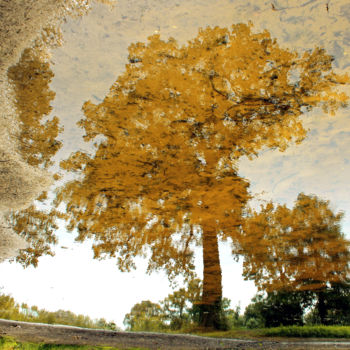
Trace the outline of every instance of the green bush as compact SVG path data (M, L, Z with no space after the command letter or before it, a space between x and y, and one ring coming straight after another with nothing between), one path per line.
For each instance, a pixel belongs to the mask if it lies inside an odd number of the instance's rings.
M262 325L260 320L256 318L249 318L245 325L248 329L262 328L261 327Z

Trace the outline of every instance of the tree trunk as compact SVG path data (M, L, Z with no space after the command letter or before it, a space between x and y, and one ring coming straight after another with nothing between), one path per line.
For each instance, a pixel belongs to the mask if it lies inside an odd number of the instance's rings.
M223 319L221 302L222 300L222 277L219 254L218 239L215 231L206 231L203 229L202 239L203 243L203 263L204 267L203 276L203 290L202 301L200 305L199 320L200 326L207 328L221 329L225 329L225 323Z

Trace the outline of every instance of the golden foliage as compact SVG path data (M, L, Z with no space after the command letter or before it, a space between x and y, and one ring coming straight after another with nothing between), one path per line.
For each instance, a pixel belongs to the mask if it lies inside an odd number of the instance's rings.
M277 148L283 151L292 141L299 142L307 135L299 117L306 111L318 106L332 112L346 103L346 98L335 90L337 84L349 83L349 77L336 75L332 72L331 57L319 48L302 55L280 48L267 31L254 34L250 25L238 24L229 29L216 27L201 29L197 37L181 47L173 38L163 42L158 34L149 37L148 43L136 43L129 46L129 61L123 74L116 80L102 103L96 105L88 101L82 106L86 117L78 123L86 131L85 140L90 141L100 134L104 140L99 144L93 157L79 151L62 163L62 168L79 173L80 178L69 183L57 193L57 203L66 202L69 219L69 228L78 228L78 239L95 238L95 257L118 255L118 265L123 271L133 267L134 256L150 253L149 270L164 268L172 276L189 273L193 267L193 244L201 244L205 236L215 237L211 252L204 249L204 260L217 251L217 238L237 240L242 218L242 210L249 198L247 181L237 175L237 160L243 156L254 157L263 148ZM220 276L220 266L215 266L215 275ZM220 290L221 279L215 282Z
M58 228L56 221L57 218L64 218L57 210L52 210L49 212L37 209L35 205L31 205L26 209L9 214L7 220L13 231L14 231L28 242L28 246L26 249L22 249L16 257L16 261L20 263L25 267L32 265L36 267L38 264L38 258L43 255L54 255L51 246L57 242L57 237L55 236L55 232Z
M291 210L284 205L274 205L270 203L262 207L260 212L251 211L243 225L243 236L240 240L241 252L244 256L244 275L246 279L252 279L260 289L269 291L281 289L300 290L314 290L325 288L328 283L340 283L346 281L349 273L350 251L350 243L341 232L340 223L344 213L333 213L330 207L329 201L322 200L312 195L299 194L294 206Z
M41 164L45 167L51 165L50 159L58 150L61 146L61 142L57 141L56 138L61 129L58 125L59 121L57 117L45 121L52 109L50 105L55 96L54 92L50 90L49 85L54 75L51 69L48 60L49 56L46 45L54 45L61 41L60 36L53 28L46 28L43 32L42 39L32 48L28 48L24 50L18 63L7 70L9 81L14 85L15 99L15 104L18 114L20 123L19 146L19 151L28 164L36 166Z

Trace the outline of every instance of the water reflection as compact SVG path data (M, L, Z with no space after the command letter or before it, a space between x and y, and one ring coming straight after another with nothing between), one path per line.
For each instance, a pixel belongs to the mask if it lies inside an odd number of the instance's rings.
M255 301L264 309L265 326L273 326L298 324L303 325L303 316L305 308L313 308L309 322L313 324L348 324L349 294L349 250L350 242L345 237L341 229L342 212L336 213L332 210L329 201L323 200L314 195L307 195L300 193L291 210L284 205L265 204L259 212L253 211L249 212L243 224L243 236L240 240L240 251L244 257L244 263L243 274L246 279L252 279L260 291L266 291L268 295L264 298L261 294Z
M253 279L259 288L270 291L283 289L288 290L324 290L332 284L346 284L349 276L349 246L350 242L346 240L341 230L341 221L344 213L334 213L329 202L312 195L299 194L294 206L291 210L284 205L266 204L259 212L251 211L244 222L243 226L244 238L240 240L242 252L245 257L244 268L244 274L246 278Z
M53 94L48 87L54 69L56 76L53 83L59 97L54 104L66 127L61 157L75 150L75 154L61 164L64 168L82 175L81 181L72 182L60 191L58 201L64 200L68 206L71 228L78 227L80 240L92 237L96 239L95 256L122 254L118 266L126 270L133 266L134 256L144 254L146 244L151 248L149 270L165 268L171 277L182 273L191 275L193 268L193 249L195 245L203 245L205 270L203 304L210 305L221 299L221 273L217 240L240 239L243 209L249 198L248 180L243 178L244 156L253 157L264 147L286 149L293 141L300 142L305 138L307 128L301 116L315 107L321 107L332 114L346 103L346 96L334 88L348 81L347 77L332 72L330 53L337 56L332 66L341 69L347 68L348 6L345 2L333 3L328 7L315 1L294 4L290 1L245 3L191 2L171 4L163 0L153 6L121 1L118 14L108 15L108 10L100 8L101 17L97 20L91 15L68 25L73 38L81 26L85 31L79 41L67 42L66 47L56 53L56 67L49 67L41 52L30 49L24 51L21 61L9 71L9 76L16 85L17 107L22 120L21 153L31 164L47 166L60 147L57 137L59 129L57 118L42 124L51 107ZM50 252L49 245L54 242L54 212L45 215L34 207L30 207L11 222L18 232L24 232L36 242L22 262L36 264L40 255ZM145 36L157 31L167 38L169 33L182 43L197 31L198 27L208 24L246 22L249 17L257 21L252 33L247 25L236 25L232 32L225 28L205 29L187 45L182 46L173 39L165 41L159 36L152 36L146 45ZM97 134L105 141L97 145L96 155L90 146L83 146L74 127L82 102L93 97L100 104L84 103L85 119L80 123L87 135L86 140L95 140ZM129 46L129 62L124 73L122 55L117 51L135 41L141 42ZM302 49L314 48L315 43L328 49L317 49L298 55L284 46ZM269 254L256 251L260 263L267 264ZM275 42L263 28L269 28L279 40ZM275 176L260 176L263 186ZM346 119L337 117L338 129L345 125ZM117 80L105 98L106 86L110 86L118 75ZM32 79L33 68L43 74ZM137 23L135 34L130 35L132 23ZM311 126L324 121L313 117ZM108 47L105 55L99 51L104 44ZM171 13L171 19L160 16L163 12ZM240 242L247 253L251 247ZM194 20L190 13L199 13ZM45 195L37 199L45 201Z
M319 106L331 113L346 105L347 95L335 90L338 85L348 83L349 77L333 73L331 64L333 58L318 48L300 55L280 47L267 31L255 34L249 25L239 24L230 29L217 27L200 30L196 38L181 47L172 37L167 41L161 40L159 35L151 36L147 43L132 44L129 48L129 62L124 73L116 81L101 104L96 105L89 101L83 105L85 117L78 124L84 129L86 142L98 136L104 136L94 155L79 151L60 164L64 169L80 174L79 179L69 183L58 193L58 203L64 201L67 206L70 229L78 228L80 242L92 237L96 242L94 246L95 257L118 255L119 269L128 270L134 266L133 257L144 255L145 247L150 249L149 271L165 268L171 279L179 274L192 275L194 243L203 247L204 276L203 281L203 326L220 327L219 307L222 293L218 239L239 241L244 208L249 198L247 181L237 174L238 159L243 156L254 157L262 147L286 149L291 142L301 142L306 133L299 118L305 112Z
M28 48L24 50L18 63L8 69L8 81L13 85L15 106L19 122L18 144L17 148L22 158L31 166L47 169L53 164L52 158L62 146L62 142L57 139L58 135L62 130L59 124L59 118L55 116L48 118L52 109L51 104L56 94L49 87L54 75L50 66L50 50L62 44L61 31L56 27L48 27L43 30L42 34L35 42L32 48ZM35 199L37 202L22 210L12 211L6 215L8 223L13 230L27 241L28 248L21 250L15 260L25 266L32 265L37 266L39 257L46 254L53 255L51 244L57 243L55 232L58 228L55 221L60 214L53 209L49 213L45 210L37 208L47 199L46 187L43 192Z
M24 50L18 63L8 69L8 75L9 81L13 84L15 96L15 105L19 119L20 125L20 131L18 136L19 142L19 151L28 164L36 166L41 165L46 168L52 164L51 159L61 147L62 143L56 139L60 131L58 116L45 121L49 115L52 109L51 104L56 94L48 87L54 75L50 67L50 59L49 48L53 48L61 44L61 33L59 29L52 27L48 27L43 30L42 37L38 39L32 48L28 48Z

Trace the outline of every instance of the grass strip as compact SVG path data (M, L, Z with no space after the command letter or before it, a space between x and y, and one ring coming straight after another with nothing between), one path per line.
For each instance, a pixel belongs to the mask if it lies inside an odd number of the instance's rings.
M321 326L288 326L280 327L265 329L261 330L261 335L271 337L291 337L314 338L350 338L350 326Z
M0 349L3 350L121 350L123 349L112 347L97 346L85 345L69 345L47 344L41 343L17 342L14 338L5 336L0 338ZM129 348L126 350L147 350L149 349L143 348Z
M257 329L252 329L238 328L226 331L198 332L190 332L193 334L204 336L219 338L251 339L261 340L267 337L271 337L310 338L350 338L350 326L328 326L319 325L315 326L284 326L271 328Z

